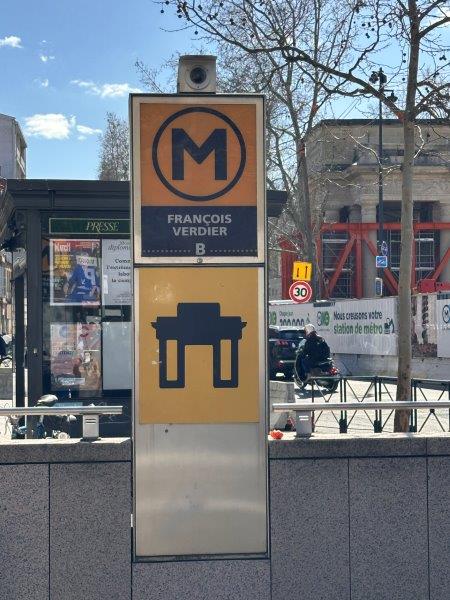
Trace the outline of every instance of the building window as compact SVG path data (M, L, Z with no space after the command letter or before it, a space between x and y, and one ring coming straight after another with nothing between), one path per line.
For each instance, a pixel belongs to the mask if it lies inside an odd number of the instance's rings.
M416 257L415 270L415 277L416 281L429 277L434 271L436 267L436 262L437 250L439 246L439 231L424 230L415 233L415 253ZM389 252L390 269L398 277L400 262L401 236L401 232L387 229L384 235L388 244ZM413 217L415 223L423 223L432 222L433 203L429 202L415 203ZM401 222L401 207L400 203L386 203L384 213L386 223L391 222Z
M345 232L327 232L322 235L322 266L326 288L336 270L336 266L343 249L348 242L348 234ZM349 298L354 296L353 282L354 278L354 260L353 255L351 252L344 265L336 283L330 294L332 298Z

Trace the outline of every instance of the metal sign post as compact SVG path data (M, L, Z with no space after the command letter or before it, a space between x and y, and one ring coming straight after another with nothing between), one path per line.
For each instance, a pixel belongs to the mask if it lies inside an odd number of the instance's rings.
M135 336L134 426L134 547L136 559L148 560L179 556L242 555L265 555L267 551L267 451L266 447L265 198L263 97L256 96L134 95L130 96L132 130L134 310Z

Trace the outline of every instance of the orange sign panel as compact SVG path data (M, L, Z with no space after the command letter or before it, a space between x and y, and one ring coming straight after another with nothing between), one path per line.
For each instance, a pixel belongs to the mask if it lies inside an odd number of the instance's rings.
M132 96L133 129L133 162L134 228L136 238L135 257L138 262L149 262L178 257L189 262L189 257L203 257L210 260L215 259L254 257L253 262L263 261L264 179L263 148L263 101L261 97L205 97L197 96L162 97Z
M140 424L171 423L213 423L258 422L260 397L259 380L260 343L259 319L263 319L258 299L259 280L258 267L239 268L228 267L182 267L137 269L137 285L139 330L137 334L139 417Z
M310 281L312 277L312 263L308 262L295 261L293 264L293 272L292 277L294 281L299 281L301 280L306 281Z

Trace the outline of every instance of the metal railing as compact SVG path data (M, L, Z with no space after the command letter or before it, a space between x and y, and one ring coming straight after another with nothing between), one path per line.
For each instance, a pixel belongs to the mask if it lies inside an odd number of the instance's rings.
M405 408L406 402L395 402L395 391L388 386L395 386L397 382L397 377L381 376L342 376L336 377L319 376L308 379L312 386L309 400L318 407L315 411L315 425L320 420L324 404L335 407L325 409L331 411L340 433L347 433L355 418L357 411L363 411L375 433L380 433L384 431L396 409ZM450 406L445 405L445 400L450 401L450 380L411 379L411 399L413 406L409 407L411 411L409 428L410 432L421 432L432 417L441 431L450 431ZM327 391L324 387L317 384L319 380L338 384L335 392ZM442 416L436 413L436 409L448 410L448 424L447 428L443 425ZM417 409L429 409L428 415L419 426ZM334 393L339 393L339 404L333 403L332 398ZM368 384L362 388L355 385L362 383ZM291 408L284 410L292 410L293 404L285 404ZM350 404L357 406L357 409L349 408ZM367 400L373 397L373 403ZM435 397L429 399L430 394ZM338 417L334 412L339 412Z
M315 412L332 411L337 411L341 412L341 419L345 418L344 414L348 411L368 411L372 410L376 411L380 411L380 402L351 402L345 404L345 409L343 409L344 403L320 402L316 403L312 402L298 402L296 403L278 403L273 405L273 411L278 412L293 411L296 415L296 427L297 435L302 436L311 436L314 427L313 420L313 415ZM437 408L444 409L450 409L450 401L444 401L409 401L399 402L395 401L383 402L383 408L390 411L401 410L410 410L413 412L421 409L434 410ZM340 429L341 433L347 432Z
M35 407L22 407L0 408L0 417L14 417L33 416L37 417L46 416L66 416L71 415L83 417L82 422L82 439L91 441L99 438L99 417L102 415L121 415L124 407L117 405L112 406L87 406L77 407L73 406L67 407L47 407L43 406Z

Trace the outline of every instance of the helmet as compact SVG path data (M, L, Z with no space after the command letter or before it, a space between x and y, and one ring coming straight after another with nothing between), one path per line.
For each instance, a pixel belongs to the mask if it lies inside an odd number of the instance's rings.
M314 325L311 324L307 324L305 327L305 331L306 335L312 334L311 333L316 331Z

